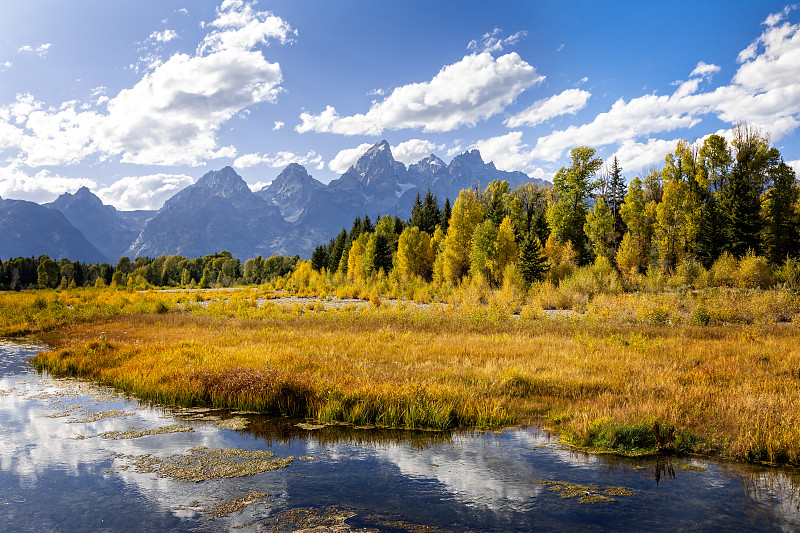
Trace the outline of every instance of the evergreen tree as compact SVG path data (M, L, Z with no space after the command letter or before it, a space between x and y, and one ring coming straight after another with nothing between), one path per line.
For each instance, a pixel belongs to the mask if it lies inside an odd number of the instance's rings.
M525 236L520 247L519 267L524 282L528 286L534 282L542 280L550 267L540 241L535 232L529 232Z
M800 241L796 214L800 192L794 170L782 161L775 170L772 177L772 187L767 191L764 206L766 224L764 238L764 246L767 257L774 264L781 264L788 258L797 257L799 251Z
M624 222L621 216L621 209L625 201L626 191L625 180L622 174L622 169L619 164L617 157L615 155L610 168L608 194L606 200L613 219L613 249L615 252L626 230Z
M440 224L441 213L437 198L431 193L430 189L428 189L422 203L421 216L419 228L431 236L435 232L436 226Z
M373 269L376 271L382 270L386 273L388 273L392 270L393 262L393 253L392 244L389 237L382 232L375 232L371 240L374 244L374 248L371 250L373 254Z
M444 206L442 210L439 224L443 232L447 233L451 216L451 204L449 198L446 198Z
M422 224L422 207L421 196L418 191L411 212L411 217L409 220L409 225L418 227L419 228Z
M342 229L335 241L334 245L329 252L328 269L332 273L337 271L341 260L348 237L347 231L343 228Z
M312 268L315 270L320 271L323 267L327 267L329 258L328 253L327 247L323 245L319 245L313 250L311 257Z
M708 194L702 204L700 209L698 225L698 230L696 238L694 251L697 259L706 269L710 268L723 251L725 221L720 210L719 202L715 194Z
M374 231L374 227L370 218L369 215L365 215L365 216L361 224L359 233L370 233Z

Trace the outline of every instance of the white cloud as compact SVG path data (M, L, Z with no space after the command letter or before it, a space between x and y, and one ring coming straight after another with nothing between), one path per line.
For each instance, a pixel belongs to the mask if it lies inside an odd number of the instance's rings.
M800 175L800 160L795 160L791 161L786 161L786 164L793 168L795 172L799 177Z
M651 166L656 166L663 164L665 156L675 150L678 140L647 139L646 143L640 143L630 139L622 141L615 154L608 158L609 162L616 155L624 171L629 171L636 173Z
M165 30L160 32L159 31L155 31L148 36L148 41L155 42L166 43L171 41L178 37L178 35L175 31L170 29Z
M696 76L700 76L705 77L716 73L720 71L722 67L712 64L707 64L701 60L697 64L694 70L690 73L690 77Z
M52 46L52 43L44 43L36 47L29 45L24 45L17 49L19 52L30 53L36 53L40 57L45 57Z
M274 131L280 130L285 124L283 121L274 121L274 125L273 130Z
M472 40L467 47L470 51L481 53L485 52L492 53L498 53L503 51L506 46L510 46L515 44L527 35L527 31L519 31L506 38L502 38L503 31L496 27L492 32L485 33L479 40Z
M209 53L232 49L249 50L260 44L264 44L271 39L276 39L283 43L291 42L296 33L283 19L268 12L260 12L253 9L254 2L233 1L226 1L216 10L217 18L207 25L218 28L206 36L198 48L198 54Z
M260 181L253 184L247 184L251 191L256 192L268 186L272 183L272 181L266 182Z
M783 10L779 12L768 15L763 24L769 27L775 26L782 21L785 20L789 13L799 6L795 4L796 5L789 5L785 6Z
M411 139L390 148L395 159L407 165L413 164L437 151L444 150L445 145L436 145L430 141L419 139Z
M25 163L31 166L75 163L91 155L104 159L118 156L122 162L153 165L200 164L205 160L236 155L234 147L219 147L216 136L222 123L254 104L275 101L281 91L282 75L279 64L268 62L261 52L247 48L273 37L284 42L291 29L286 23L268 13L254 11L249 3L225 2L217 11L218 19L211 24L225 30L215 30L207 36L196 55L176 54L165 61L154 60L146 74L135 85L97 103L107 105L104 113L68 102L56 110L36 101L31 95L21 95L6 113L13 116L5 121L24 127L24 133L17 146ZM6 126L0 126L0 137L6 141L17 134ZM237 37L239 30L247 34Z
M163 206L164 202L176 193L194 182L192 177L181 174L176 175L160 173L156 174L134 177L124 177L107 187L98 190L96 194L106 204L110 204L121 210L159 209Z
M377 135L387 129L420 128L427 132L437 132L450 131L464 125L473 125L503 111L524 90L543 81L544 77L515 53L504 55L496 59L489 53L467 55L456 63L444 67L429 82L415 83L396 88L383 101L373 104L367 113L341 117L333 106L327 106L325 111L317 115L303 112L296 130L301 133L312 131L352 135L358 134Z
M529 107L521 112L507 119L504 123L508 128L517 128L521 126L533 126L560 115L569 114L575 115L580 109L584 108L591 94L590 92L578 89L569 89L551 97L539 100Z
M372 145L368 143L364 143L355 148L341 150L328 164L328 168L332 171L338 174L342 174L348 170L350 166L354 165L357 161Z
M469 147L478 149L485 162L493 162L498 169L508 171L520 171L534 177L545 178L546 174L544 170L534 163L534 158L529 146L522 141L522 131L514 131L507 134L477 141Z
M324 164L321 155L317 154L314 150L310 150L306 155L299 155L289 151L280 151L273 155L256 153L243 155L239 157L234 161L233 166L239 168L245 168L264 164L274 168L283 168L292 163L296 163L307 167L312 166L317 169L324 169Z
M624 142L657 133L692 127L701 121L702 117L710 114L730 124L745 121L770 132L775 141L800 126L800 25L785 24L768 27L760 37L739 54L739 60L742 64L733 77L732 83L709 92L698 92L702 79L694 78L681 84L673 94L668 96L646 95L627 101L620 99L606 112L598 114L592 122L557 131L540 138L532 153L538 158L554 162L568 148L581 145L598 146Z
M11 67L14 64L10 61L7 60L3 62L0 62L0 72L2 72L7 69Z
M51 201L64 192L74 192L83 186L94 188L97 184L92 180L84 178L69 178L58 175L46 170L42 170L32 175L28 175L16 162L6 167L0 168L0 197L7 199L19 199L42 203Z

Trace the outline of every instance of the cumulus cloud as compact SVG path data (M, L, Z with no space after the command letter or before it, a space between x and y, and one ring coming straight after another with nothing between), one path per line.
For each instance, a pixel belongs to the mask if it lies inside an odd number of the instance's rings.
M253 184L247 184L249 189L254 192L255 192L259 191L268 186L273 182L271 181L266 182L262 181L259 181Z
M694 78L680 84L672 95L646 95L627 101L620 99L606 112L598 114L592 122L553 132L540 138L533 150L534 157L550 161L557 160L568 148L581 145L600 146L632 140L682 128L689 128L699 123L704 115L713 115L730 124L745 121L770 132L775 141L800 126L800 25L786 23L767 27L763 34L738 55L741 65L730 83L707 92L699 91L702 78ZM708 64L700 70L709 71Z
M503 38L503 30L496 28L491 32L485 33L480 39L471 41L467 47L470 51L481 53L485 52L492 53L498 53L503 51L505 47L514 45L528 34L526 31L519 31L506 38Z
M701 60L697 64L694 70L690 74L690 76L709 76L718 72L721 70L721 67L713 64L707 64Z
M328 132L346 135L378 135L387 129L421 128L427 132L439 132L450 131L464 125L473 125L501 112L523 91L542 82L545 78L536 72L535 68L524 61L515 52L495 58L486 52L467 56L454 64L445 66L430 81L405 85L394 89L388 97L373 104L367 113L341 117L331 105L318 115L303 112L300 117L301 123L295 128L299 132Z
M768 15L763 24L769 27L775 26L782 21L786 19L790 12L797 8L799 6L796 4L794 5L789 5L785 6L783 10L779 12Z
M292 163L296 163L305 166L312 166L317 169L324 169L324 163L321 155L317 154L314 150L311 150L304 155L299 155L289 151L280 151L273 155L255 153L242 155L234 161L233 166L239 168L245 168L260 165L267 165L273 168L283 168Z
M624 166L623 170L629 171L636 173L651 166L656 166L662 164L666 155L674 151L678 141L677 139L670 140L650 139L643 143L629 139L622 142L615 153L608 159L611 160L615 155Z
M504 123L508 128L517 128L521 126L534 126L555 117L566 114L575 115L579 110L584 108L591 94L590 92L578 89L569 89L551 97L539 100L529 107L521 112L507 119Z
M0 72L2 72L7 69L11 67L14 64L10 61L6 60L7 61L0 62Z
M274 125L273 130L276 131L281 129L285 124L283 121L274 121Z
M211 53L229 49L249 50L259 44L265 44L271 39L276 39L284 44L292 41L296 33L287 22L272 13L256 11L253 6L255 2L233 1L226 0L216 11L217 18L207 25L217 28L206 36L198 48L198 54Z
M534 163L534 157L529 146L522 141L522 131L514 131L507 134L477 141L469 147L479 150L484 161L493 162L498 169L508 171L519 171L538 178L545 178L546 174L544 170Z
M132 87L97 102L106 106L104 114L69 101L54 110L26 94L6 109L6 122L23 129L23 136L15 141L25 163L32 166L76 163L92 155L105 159L118 156L122 162L153 165L200 164L206 160L237 155L232 146L219 146L216 135L222 123L254 104L275 101L281 90L282 76L280 65L268 62L261 51L252 48L273 38L285 43L293 29L273 14L253 10L251 3L226 1L216 11L217 18L210 25L215 28L206 36L195 55L176 53L164 62L156 58L141 79ZM0 127L0 139L6 144L18 134L4 125Z
M396 160L408 165L416 163L435 152L444 150L445 145L436 145L430 141L419 139L411 139L390 148L393 156Z
M171 41L178 37L178 35L175 31L170 29L167 29L161 32L157 31L152 32L148 38L148 42L166 43Z
M41 57L45 57L52 46L52 43L44 43L36 47L29 45L24 45L17 49L19 52L28 53L34 53Z
M16 199L32 201L42 203L54 200L57 196L66 192L74 192L83 186L94 188L97 184L93 180L84 178L72 178L64 177L46 170L41 170L32 175L26 173L18 163L13 163L5 167L0 167L0 197L7 199Z
M354 148L341 150L328 164L328 168L339 175L347 171L373 144L365 143Z
M176 193L194 182L192 177L181 174L160 174L131 177L123 177L107 187L101 189L96 192L97 196L106 204L110 204L121 210L137 210L141 209L150 210L159 209L163 206L164 202Z

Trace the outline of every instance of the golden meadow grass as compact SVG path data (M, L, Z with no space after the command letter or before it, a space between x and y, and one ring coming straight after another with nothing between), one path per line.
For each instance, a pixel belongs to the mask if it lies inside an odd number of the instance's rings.
M93 379L157 402L185 405L208 405L269 412L363 425L439 428L542 422L575 445L632 453L667 451L708 453L754 461L800 465L800 329L796 325L797 299L779 291L669 295L624 295L595 297L581 318L543 319L541 309L523 307L520 317L512 317L492 301L487 305L465 302L421 308L403 304L323 311L321 302L283 306L257 300L271 295L253 288L221 295L227 300L214 300L221 294L118 293L112 290L1 294L2 332L33 332L56 348L36 358L36 368ZM77 317L61 309L85 307ZM739 320L725 325L713 325L726 318ZM19 309L11 318L4 313L9 308Z

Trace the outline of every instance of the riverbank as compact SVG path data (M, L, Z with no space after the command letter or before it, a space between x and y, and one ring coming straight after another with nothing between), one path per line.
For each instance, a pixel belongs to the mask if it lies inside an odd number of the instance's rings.
M330 307L314 302L290 306L263 301L265 294L256 292L201 302L186 295L129 294L127 311L61 325L39 336L56 348L35 358L35 366L55 373L86 377L154 401L184 405L208 405L302 416L321 421L341 421L357 425L442 429L467 426L500 427L509 424L539 423L562 434L569 443L598 450L634 454L661 452L698 453L773 464L800 464L800 329L790 323L702 326L690 324L643 324L583 316L544 318L544 312L526 309L513 317L494 308L388 305Z

